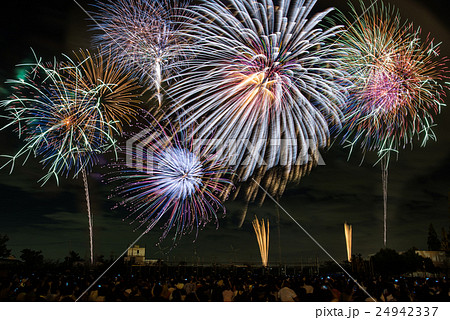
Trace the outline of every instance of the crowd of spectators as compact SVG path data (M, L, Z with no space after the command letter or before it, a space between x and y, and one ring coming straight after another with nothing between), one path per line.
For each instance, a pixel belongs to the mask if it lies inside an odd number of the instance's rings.
M105 301L113 302L117 301L190 302L248 302L303 301L326 302L373 301L397 301L401 302L420 301L450 301L449 283L446 278L407 278L403 277L386 279L378 278L368 278L358 280L360 287L352 280L342 275L309 276L299 275L293 276L249 275L241 276L232 275L182 276L175 277L165 276L147 276L114 274L102 278L92 286L90 290L79 300L96 302ZM68 302L75 301L94 281L94 276L85 276L40 274L31 274L25 278L15 274L12 278L0 280L0 301L9 301Z

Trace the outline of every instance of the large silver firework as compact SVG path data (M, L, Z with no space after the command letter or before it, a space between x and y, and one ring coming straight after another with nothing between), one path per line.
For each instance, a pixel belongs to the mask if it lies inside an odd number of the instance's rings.
M342 30L338 27L323 29L318 25L333 8L312 16L311 11L317 0L280 1L277 7L272 0L234 0L228 1L208 0L188 10L188 35L195 43L186 49L193 57L180 73L180 80L169 89L170 95L180 102L174 112L181 112L181 117L188 119L184 125L199 124L195 133L200 139L210 137L226 154L230 165L237 169L242 182L257 174L261 178L271 169L281 166L287 178L295 167L306 166L312 161L311 152L328 145L331 126L340 127L342 114L339 107L344 104L344 90L339 59L340 49L331 40ZM280 180L267 179L278 185Z

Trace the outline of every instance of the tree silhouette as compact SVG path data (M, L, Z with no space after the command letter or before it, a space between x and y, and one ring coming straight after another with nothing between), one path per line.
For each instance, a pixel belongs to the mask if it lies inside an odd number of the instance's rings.
M403 272L414 272L420 270L421 270L422 267L425 259L416 253L417 249L418 248L412 247L401 255L403 264Z
M69 266L73 266L74 264L74 263L83 261L78 253L74 251L70 251L69 254L69 256L66 256L64 259L64 265Z
M11 250L8 250L6 246L6 242L8 242L9 238L7 235L0 235L0 258L10 257Z
M373 256L373 262L375 271L379 274L384 276L393 275L398 275L404 272L403 264L403 260L401 256L393 249L386 248L382 249Z
M27 267L37 267L42 265L43 263L44 258L42 254L42 251L37 251L29 249L24 249L20 252L22 253L20 257L25 263Z
M386 276L400 275L406 273L418 271L424 271L424 269L429 272L433 272L435 269L431 259L429 258L424 258L416 253L417 249L414 247L401 254L397 253L395 250L387 248L381 250L373 256L374 268L377 274L380 274Z
M428 234L427 244L428 246L428 250L435 251L440 250L441 246L441 243L434 228L432 224L429 225Z
M447 233L444 227L443 226L442 231L441 246L441 250L445 251L447 255L450 253L449 242Z

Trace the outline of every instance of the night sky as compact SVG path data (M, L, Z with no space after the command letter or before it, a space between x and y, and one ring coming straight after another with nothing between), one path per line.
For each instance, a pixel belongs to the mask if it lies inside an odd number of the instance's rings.
M347 152L337 143L322 153L326 165L317 167L296 186L290 186L281 199L281 205L338 260L344 260L346 254L343 227L344 220L353 225L354 252L366 256L379 250L383 243L383 209L380 166L374 166L377 157L370 153L361 165L361 156L357 151L347 162ZM79 252L82 257L88 258L88 240L86 207L81 179L62 179L58 188L53 179L42 188L37 181L45 174L37 160L31 158L25 166L18 165L11 176L8 168L0 170L0 234L7 234L10 238L8 245L17 257L24 248L42 250L45 258L62 259L71 249ZM432 222L440 237L440 228L450 226L449 206L450 178L450 112L445 108L435 119L438 126L434 129L439 141L430 143L424 148L415 145L413 150L407 149L400 153L398 161L391 161L389 176L388 231L388 246L401 252L413 246L426 250L427 227ZM5 3L0 13L0 87L7 79L16 77L15 64L32 60L31 48L46 61L77 49L90 47L92 32L88 31L90 23L85 14L72 0L57 1L18 1ZM194 243L195 233L184 237L170 253L169 260L192 260L195 252L202 262L258 262L260 258L251 222L255 214L260 218L269 218L271 225L270 263L278 261L278 243L275 204L268 199L262 207L250 206L243 228L237 228L242 202L226 202L227 215L219 220L220 226L218 230L211 223L201 232ZM114 201L106 200L110 193L110 186L101 183L101 174L106 170L98 165L90 177L91 204L94 215L95 241L96 254L119 255L143 230L133 231L134 227L123 221L126 212L112 209ZM440 0L391 0L399 8L403 18L423 27L423 36L430 32L437 42L443 42L441 54L450 57L450 25L447 18L447 8L443 8ZM326 255L285 214L281 213L281 253L283 261L292 263L317 257L323 261ZM0 131L0 154L14 154L22 144L10 130ZM162 231L155 228L138 243L147 247L147 258L162 258L162 252L155 246ZM345 10L345 1L331 1L319 0L318 8L335 6ZM162 243L163 249L172 246L169 240ZM89 8L87 1L81 1L84 7ZM3 99L6 91L0 88Z

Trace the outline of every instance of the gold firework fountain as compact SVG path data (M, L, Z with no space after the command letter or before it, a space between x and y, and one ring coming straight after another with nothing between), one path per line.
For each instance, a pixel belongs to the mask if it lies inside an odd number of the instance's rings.
M267 220L267 230L265 224L264 219L261 220L261 225L259 222L256 216L252 223L254 228L261 256L263 268L268 266L269 240L269 220Z
M349 262L351 262L352 248L352 225L350 225L345 222L344 225L344 229L346 242L347 254L347 258Z

